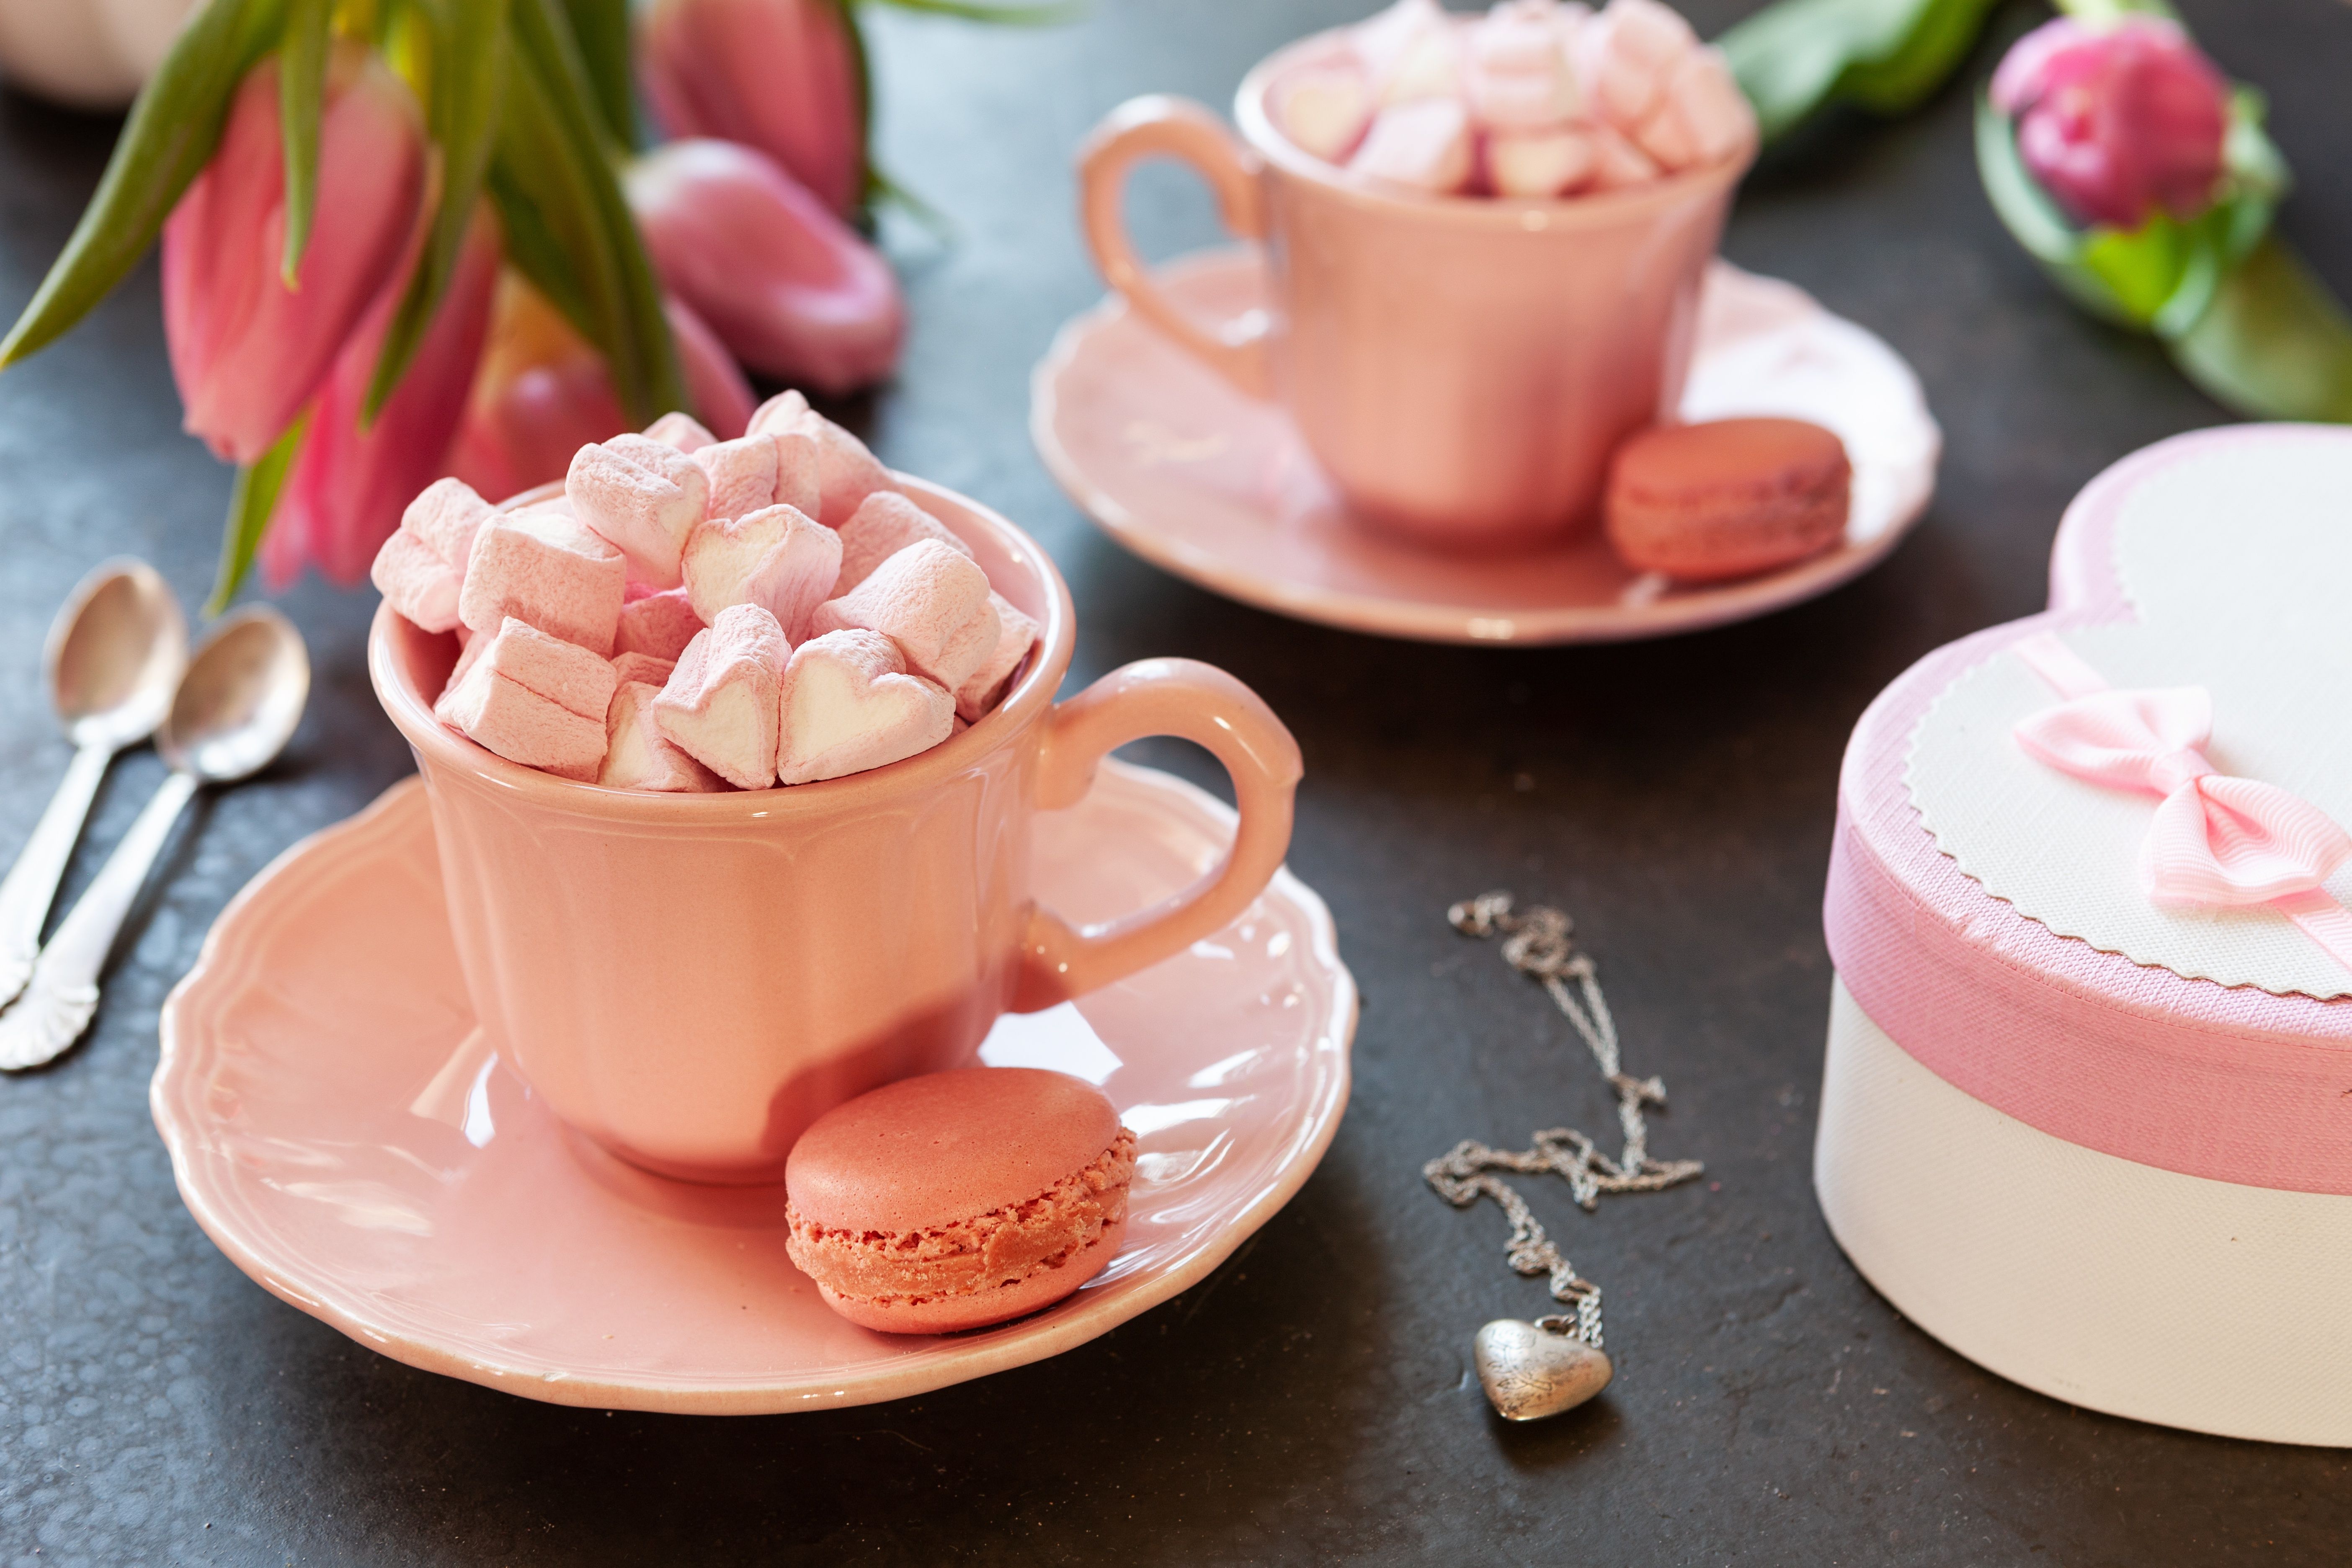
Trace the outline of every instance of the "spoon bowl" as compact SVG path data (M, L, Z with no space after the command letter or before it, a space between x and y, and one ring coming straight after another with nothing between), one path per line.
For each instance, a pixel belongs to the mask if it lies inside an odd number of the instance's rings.
M155 739L158 751L172 767L207 784L224 784L250 776L271 763L289 742L307 702L310 676L306 648L298 631L278 611L257 605L227 616L208 635L180 682Z
M125 558L104 563L84 578L54 619L45 651L45 668L55 709L75 745L118 749L147 737L163 720L187 658L187 628L175 595L158 573L146 563Z

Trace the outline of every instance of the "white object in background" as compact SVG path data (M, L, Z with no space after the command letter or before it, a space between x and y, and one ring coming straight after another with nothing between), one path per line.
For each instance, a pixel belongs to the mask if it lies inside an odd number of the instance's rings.
M117 109L128 104L160 64L195 0L0 0L0 81L63 104L84 109Z

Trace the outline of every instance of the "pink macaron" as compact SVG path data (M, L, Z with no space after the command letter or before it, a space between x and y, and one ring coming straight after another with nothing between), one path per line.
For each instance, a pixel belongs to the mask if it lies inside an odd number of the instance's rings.
M1828 549L1844 537L1850 502L1851 465L1839 437L1820 426L1789 418L1745 417L1655 427L1630 437L1613 455L1605 518L1609 538L1627 565L1688 583L1727 580L1782 567Z
M1124 1234L1136 1142L1102 1090L1072 1076L1041 1069L980 1068L925 1075L885 1086L835 1108L809 1127L787 1158L788 1253L837 1313L862 1327L893 1332L940 1333L992 1325L1039 1310L1076 1291L1110 1262Z

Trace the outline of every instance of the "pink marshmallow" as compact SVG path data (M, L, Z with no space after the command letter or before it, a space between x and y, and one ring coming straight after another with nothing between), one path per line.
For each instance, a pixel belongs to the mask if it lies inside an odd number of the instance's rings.
M1654 162L1628 138L1608 124L1593 125L1589 132L1594 152L1591 185L1593 189L1604 191L1626 188L1656 180L1662 172Z
M1692 49L1678 61L1666 78L1658 107L1633 138L1647 154L1667 171L1676 171L1717 162L1729 156L1757 133L1753 110L1720 53L1709 47Z
M782 628L769 610L756 604L739 604L726 607L688 647L652 707L662 735L730 784L748 789L767 788L775 782L780 685L789 651Z
M645 437L690 455L713 444L717 438L709 430L690 416L679 411L674 411L662 416L645 430Z
M1000 631L995 646L975 671L956 690L955 709L958 716L969 724L997 706L1012 676L1040 637L1040 624L993 592L989 598L999 620Z
M549 504L490 516L478 532L458 601L462 623L478 632L494 630L509 616L603 657L609 655L626 586L626 570L622 554L563 510Z
M604 443L583 446L575 453L566 479L565 493L578 518L627 557L631 575L658 591L677 586L680 580L679 557L689 532L705 516L709 487L703 470L694 458L672 447L640 435L620 435Z
M850 518L867 495L878 491L895 491L899 488L890 473L853 434L811 409L803 395L789 390L772 398L754 412L748 432L753 434L804 435L816 444L821 496L819 508L807 512L814 521L836 522Z
M901 651L887 637L867 630L837 630L815 637L795 649L781 686L777 774L783 784L804 784L864 771L925 752L950 735L955 717L955 702L941 687L907 672Z
M1371 178L1432 194L1459 192L1472 173L1472 142L1468 118L1461 102L1452 98L1428 98L1398 104L1381 110L1348 166L1350 171Z
M493 635L478 638L463 663L462 679L455 679L435 708L437 717L502 758L584 782L594 778L605 752L605 716L617 679L606 660L509 616Z
M711 444L694 454L706 475L710 488L706 515L710 518L737 518L772 505L788 504L814 519L821 507L817 449L814 439L806 436L767 433Z
M814 635L860 627L889 637L898 647L909 670L951 692L960 689L998 647L1001 631L987 575L974 562L936 541L923 540L891 555L856 589L818 607L810 622Z
M594 782L606 787L667 793L716 792L727 788L726 783L661 733L653 707L660 692L660 686L641 681L624 681L616 689L607 714L607 751Z
M684 587L634 599L624 605L618 617L614 646L617 652L644 654L674 662L705 624L694 609Z
M834 596L846 594L862 583L889 556L920 540L932 539L970 558L974 553L968 543L905 496L893 492L878 492L867 498L839 531L843 544L840 574L834 589Z
M1579 114L1582 98L1565 47L1570 36L1549 0L1507 0L1468 28L1467 98L1473 114L1490 129L1528 131L1559 126Z
M677 660L634 651L623 651L611 660L618 683L624 686L633 682L650 684L657 689L664 685L674 671Z
M372 580L394 609L427 632L450 631L460 624L457 603L475 536L491 510L470 487L454 479L442 479L430 486L405 508L399 528L379 552L371 569Z
M1363 70L1351 61L1303 67L1279 77L1269 90L1267 103L1272 119L1294 144L1311 154L1333 163L1343 163L1360 140L1374 114L1372 86Z
M1598 146L1591 132L1572 127L1561 127L1549 130L1494 134L1487 139L1486 153L1488 181L1499 196L1528 199L1552 198L1570 194L1583 185L1594 174L1599 158Z
M1654 112L1670 71L1684 56L1700 46L1686 20L1659 0L1612 0L1605 9L1577 30L1574 47L1578 72L1585 96L1610 124L1630 132Z
M775 505L737 519L714 519L700 525L689 539L684 563L688 594L696 614L713 626L721 611L733 605L756 604L772 613L793 644L806 637L809 615L834 592L843 548L839 535L789 505Z
M1350 35L1353 45L1373 81L1378 104L1390 106L1420 99L1452 96L1459 90L1462 74L1461 38L1451 18L1434 0L1400 0L1355 27Z

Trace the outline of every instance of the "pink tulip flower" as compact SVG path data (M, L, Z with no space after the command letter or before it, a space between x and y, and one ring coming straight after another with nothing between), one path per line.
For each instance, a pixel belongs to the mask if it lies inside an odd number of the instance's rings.
M887 377L895 363L906 321L896 277L881 255L759 151L722 141L696 140L669 143L638 159L625 174L625 189L664 284L698 313L740 362L766 375L837 395Z
M2222 170L2229 88L2221 73L2172 21L2137 16L2105 27L2061 17L2028 34L2013 47L1995 74L1990 94L1995 108L2015 118L2019 156L2033 177L2077 223L2137 229L2158 209L2179 220L2192 219L2211 205Z
M163 237L163 297L172 366L185 408L184 426L225 458L247 464L263 456L315 395L362 316L404 260L426 180L421 114L407 87L377 57L353 45L339 44L332 58L321 131L316 216L293 289L280 277L287 214L275 58L254 68L236 91L218 150L167 220Z
M383 290L360 331L344 348L313 410L299 457L279 497L259 555L265 581L274 592L288 585L310 562L331 581L349 587L366 576L376 552L418 492L448 471L446 459L465 408L488 334L500 258L497 225L483 208L471 223L441 305L404 374L367 430L359 424L383 342L407 284L407 270Z
M657 0L642 14L639 56L648 98L673 137L718 138L754 147L767 153L839 216L852 214L863 198L866 170L864 109L856 46L843 0Z
M499 279L487 348L449 457L448 470L493 502L564 477L577 448L633 428L599 354L520 275L510 271ZM751 390L706 324L674 298L665 303L697 417L722 440L743 435L754 405Z

